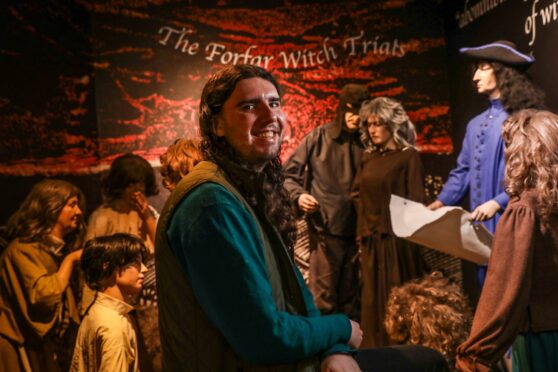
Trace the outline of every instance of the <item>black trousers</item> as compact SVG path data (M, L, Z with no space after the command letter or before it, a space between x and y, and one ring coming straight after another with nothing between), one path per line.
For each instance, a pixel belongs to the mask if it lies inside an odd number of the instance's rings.
M316 231L309 223L308 231L309 235L310 254L309 273L309 288L312 293L317 308L324 314L342 313L354 320L359 321L360 303L360 290L358 248L353 237L340 237Z
M401 346L392 346L384 348L361 350L355 358L363 372L449 372L450 369L444 357L438 352L432 349L422 346L414 345L403 345Z

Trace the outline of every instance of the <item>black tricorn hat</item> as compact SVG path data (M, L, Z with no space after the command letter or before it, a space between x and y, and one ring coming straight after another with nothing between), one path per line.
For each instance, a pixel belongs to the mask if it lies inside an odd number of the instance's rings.
M515 66L520 66L527 67L535 61L534 57L522 53L517 50L514 43L507 41L496 41L491 43L475 47L467 47L459 49L460 53L468 57L478 60L482 60L500 62L506 65Z

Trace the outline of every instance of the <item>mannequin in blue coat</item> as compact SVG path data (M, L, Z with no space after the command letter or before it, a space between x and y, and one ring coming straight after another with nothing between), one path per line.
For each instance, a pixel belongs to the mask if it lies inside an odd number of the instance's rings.
M457 159L457 165L450 173L448 179L438 197L428 208L434 210L446 205L458 205L465 196L469 194L471 213L469 219L483 223L490 232L494 233L498 221L509 200L509 196L505 193L504 176L504 146L502 138L503 124L510 114L521 109L530 108L543 108L544 93L529 80L525 71L534 61L533 57L519 52L513 43L506 41L497 41L488 44L469 48L461 48L460 52L473 60L475 68L473 83L478 93L486 96L489 100L489 108L475 117L468 123L460 154ZM479 266L477 272L479 287L482 287L486 270L486 266Z

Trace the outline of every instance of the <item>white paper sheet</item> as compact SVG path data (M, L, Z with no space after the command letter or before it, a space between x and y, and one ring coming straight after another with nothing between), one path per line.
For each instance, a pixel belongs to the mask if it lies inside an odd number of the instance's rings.
M492 240L492 234L481 224L473 224L467 219L470 213L459 207L443 207L434 211L430 210L422 204L391 194L390 208L392 228L396 236L433 249L479 264L487 264L490 254L490 248Z

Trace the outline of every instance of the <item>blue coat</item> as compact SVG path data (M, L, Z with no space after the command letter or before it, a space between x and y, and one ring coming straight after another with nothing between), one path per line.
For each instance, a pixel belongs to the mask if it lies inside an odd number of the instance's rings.
M469 191L471 212L481 204L493 199L501 206L502 210L491 219L483 223L494 234L496 225L509 200L509 196L504 192L504 145L502 137L502 130L503 124L508 115L499 100L492 100L490 104L490 108L478 115L468 123L461 151L457 160L457 166L451 172L438 198L444 205L457 205Z

